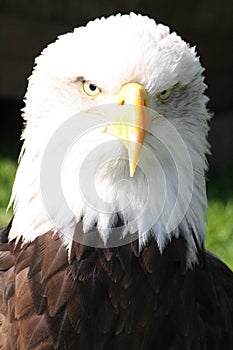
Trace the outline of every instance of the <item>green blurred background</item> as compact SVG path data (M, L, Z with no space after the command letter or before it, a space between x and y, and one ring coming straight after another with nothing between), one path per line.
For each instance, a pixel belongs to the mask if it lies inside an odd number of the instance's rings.
M209 87L207 93L210 98L209 108L215 115L211 123L211 129L209 140L212 146L212 155L209 159L211 169L207 175L207 185L209 204L207 231L207 247L233 268L233 102L232 98L233 84L233 0L197 0L193 1L181 0L174 1L128 0L118 0L113 3L106 0L99 2L91 0L32 0L0 0L0 41L1 45L0 62L0 104L1 116L0 139L0 225L6 225L12 215L11 209L6 215L6 207L9 200L11 189L15 174L20 146L20 132L22 125L20 110L23 106L23 97L26 89L27 79L32 69L34 59L47 44L55 40L58 35L70 31L74 27L82 25L91 19L116 13L140 12L156 19L156 21L168 25L192 45L196 45L203 64L206 68L206 81Z

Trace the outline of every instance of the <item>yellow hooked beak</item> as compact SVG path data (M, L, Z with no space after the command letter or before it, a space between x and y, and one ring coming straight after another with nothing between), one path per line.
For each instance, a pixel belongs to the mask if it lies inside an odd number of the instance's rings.
M149 117L147 109L148 101L147 94L143 86L137 83L128 83L122 87L120 91L118 96L119 112L116 117L115 123L107 127L105 131L119 138L126 147L128 151L130 171L130 176L133 177L135 173L139 160L141 149L146 135L146 131L149 125Z

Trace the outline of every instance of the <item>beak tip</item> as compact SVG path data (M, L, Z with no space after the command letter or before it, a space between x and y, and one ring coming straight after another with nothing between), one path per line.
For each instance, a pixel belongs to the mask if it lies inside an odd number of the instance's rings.
M130 177L132 178L134 176L137 166L137 164L133 162L130 162Z

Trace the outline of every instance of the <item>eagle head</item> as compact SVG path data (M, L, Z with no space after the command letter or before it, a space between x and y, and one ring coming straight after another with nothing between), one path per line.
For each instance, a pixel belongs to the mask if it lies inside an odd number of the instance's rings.
M128 15L119 15L94 20L70 33L61 36L44 50L38 58L28 85L23 112L25 127L22 135L24 142L11 200L14 204L14 217L9 238L28 242L51 230L59 233L69 251L73 239L82 239L76 234L78 225L82 224L82 237L92 237L89 244L101 247L121 245L138 238L140 250L150 237L154 237L162 254L171 237L183 235L187 243L188 250L187 263L192 264L196 258L196 242L202 244L205 235L204 222L204 213L206 209L205 173L207 166L205 155L208 151L207 135L209 115L207 110L203 69L194 49L167 27L147 17L132 13Z

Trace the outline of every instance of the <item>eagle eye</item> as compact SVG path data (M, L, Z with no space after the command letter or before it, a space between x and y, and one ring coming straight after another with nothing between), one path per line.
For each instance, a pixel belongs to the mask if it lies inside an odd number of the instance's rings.
M85 79L82 84L84 93L90 97L96 97L101 91L101 89L93 83L89 81L85 81Z
M164 90L157 95L159 100L162 102L166 102L169 98L171 93L171 89L167 89L165 90Z

